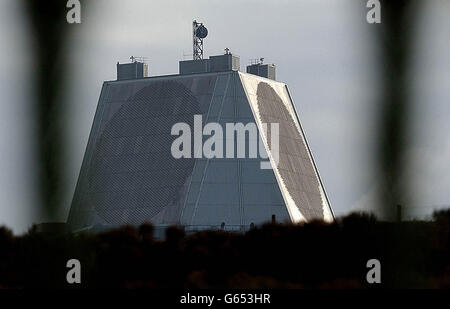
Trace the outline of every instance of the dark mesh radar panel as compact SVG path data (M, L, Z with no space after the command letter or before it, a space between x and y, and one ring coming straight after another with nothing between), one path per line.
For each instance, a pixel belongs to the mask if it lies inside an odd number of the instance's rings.
M125 221L129 223L139 223L149 221L167 205L181 205L182 201L181 190L191 173L194 165L194 159L177 160L172 157L170 148L173 138L170 133L172 127L175 123L185 122L193 126L193 115L200 113L198 101L186 87L180 83L172 81L163 81L153 83L138 92L130 98L126 102L107 124L94 152L89 173L89 185L88 194L91 198L91 203L100 217L109 224L119 224Z

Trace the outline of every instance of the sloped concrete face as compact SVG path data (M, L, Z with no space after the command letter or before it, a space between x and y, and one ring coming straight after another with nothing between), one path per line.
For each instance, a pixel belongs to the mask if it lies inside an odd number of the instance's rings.
M138 80L105 82L103 86L70 212L68 221L74 230L99 226L138 225L145 222L150 222L157 226L178 225L203 228L223 227L234 230L269 221L275 216L278 222L286 221L290 222L331 216L331 212L325 210L325 195L308 150L287 93L280 97L274 85L281 87L282 83L267 84L252 75L230 71L226 72L147 78ZM170 134L175 123L184 123L193 128L195 115L201 115L204 126L209 123L219 123L225 128L226 123L253 123L260 127L261 122L276 121L280 123L280 167L273 169L261 169L261 158L174 158L171 152L172 143L177 137ZM264 148L271 153L267 139L263 134ZM209 136L202 136L203 143ZM191 147L195 151L193 140ZM292 149L296 151L291 157Z

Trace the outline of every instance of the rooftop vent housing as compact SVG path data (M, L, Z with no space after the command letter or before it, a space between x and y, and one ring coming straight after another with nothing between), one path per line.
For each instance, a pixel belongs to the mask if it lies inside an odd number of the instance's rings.
M264 77L269 79L276 80L276 68L274 64L269 64L258 63L247 66L247 73Z
M148 66L147 64L142 62L135 61L131 63L127 63L123 64L117 63L117 80L123 80L140 79L146 77L148 77Z
M182 75L186 74L201 73L213 72L232 71L239 71L240 67L240 58L228 52L227 54L215 56L211 56L209 59L193 60L179 61L179 70Z

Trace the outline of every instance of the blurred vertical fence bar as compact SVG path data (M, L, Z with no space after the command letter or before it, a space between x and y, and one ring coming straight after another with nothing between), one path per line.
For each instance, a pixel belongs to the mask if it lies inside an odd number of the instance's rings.
M29 51L33 58L32 77L34 94L32 97L33 115L36 126L35 156L38 168L36 175L39 188L39 201L35 204L40 207L41 214L48 220L54 221L62 201L63 187L64 165L62 159L64 155L65 143L64 139L66 127L63 122L63 115L65 107L63 91L66 80L68 61L67 56L62 52L64 44L67 40L69 25L66 19L67 10L66 1L56 0L21 0L28 19L29 30L33 41L34 50Z
M409 138L410 126L410 120L413 108L407 96L409 67L414 35L414 29L419 1L409 0L383 0L382 5L382 21L379 28L378 37L381 55L379 64L381 68L381 110L379 126L378 163L382 178L381 181L380 212L386 220L396 220L396 207L410 194L407 183L401 177L405 167L405 147Z

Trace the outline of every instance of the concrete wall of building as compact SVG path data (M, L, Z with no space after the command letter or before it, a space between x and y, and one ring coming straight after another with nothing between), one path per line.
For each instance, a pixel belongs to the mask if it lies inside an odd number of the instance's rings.
M163 76L136 80L123 80L104 83L76 189L68 221L74 230L97 226L116 226L124 224L138 225L148 221L158 226L176 225L218 228L224 224L229 228L239 229L271 221L274 214L278 222L294 221L291 208L295 206L305 219L323 218L323 197L308 150L298 134L298 139L283 141L279 148L284 152L298 151L303 163L293 166L288 156L282 156L281 164L293 175L282 174L278 169L261 169L261 158L190 158L174 159L171 153L171 146L176 136L171 135L172 126L176 123L187 123L192 129L194 115L201 115L204 125L211 122L220 123L224 128L226 123L260 124L261 119L269 120L284 117L276 105L286 104L287 111L294 113L291 100L283 93L277 102L278 87L286 87L281 83L261 84L259 77L234 71L186 75ZM296 125L295 119L283 124L285 130ZM294 192L298 181L303 191ZM297 179L294 183L287 180ZM203 142L209 137L203 136ZM245 142L249 145L249 136Z

